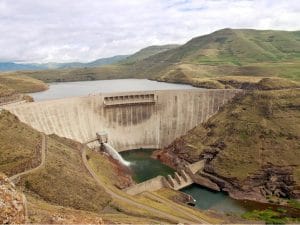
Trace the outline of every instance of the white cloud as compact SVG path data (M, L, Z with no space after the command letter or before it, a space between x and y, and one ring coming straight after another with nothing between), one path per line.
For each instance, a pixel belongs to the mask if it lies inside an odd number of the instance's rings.
M77 0L53 0L49 1L33 0L0 0L0 61L46 62L51 61L88 61L98 58L112 56L118 54L129 54L149 45L173 43L183 43L194 37L227 27L240 28L275 29L294 30L300 29L300 8L298 0L181 0L112 0L108 1L90 0L81 1Z

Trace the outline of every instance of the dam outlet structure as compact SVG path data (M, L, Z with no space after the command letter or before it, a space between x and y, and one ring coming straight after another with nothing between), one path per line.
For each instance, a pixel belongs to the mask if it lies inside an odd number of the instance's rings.
M46 134L52 134L52 133L84 143L88 143L89 146L100 146L96 133L100 130L104 131L109 135L108 144L112 146L119 151L123 151L132 149L147 148L157 149L162 148L168 145L175 139L183 135L196 126L205 121L216 113L225 104L235 96L244 91L237 89L192 89L188 90L171 90L149 91L98 94L81 97L76 97L20 104L18 105L9 105L5 108L18 117L21 121Z
M125 166L129 166L130 164L131 163L123 159L121 155L119 154L117 150L112 147L112 146L107 143L103 143L104 147L104 151L108 153L111 157L118 161L123 165Z

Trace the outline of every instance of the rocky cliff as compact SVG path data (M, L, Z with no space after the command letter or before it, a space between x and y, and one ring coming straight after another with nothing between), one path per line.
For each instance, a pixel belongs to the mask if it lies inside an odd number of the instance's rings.
M26 201L22 194L16 190L15 185L9 181L9 180L4 174L0 173L0 224L23 224L27 221L25 221L26 217L25 213L26 209L25 202Z
M156 154L158 158L172 166L175 167L185 162L195 162L202 158L206 159L205 167L201 175L210 179L216 183L223 190L228 192L232 197L248 199L259 201L265 201L272 196L276 196L294 198L300 198L299 188L300 183L300 90L297 89L291 90L267 91L255 91L249 92L244 96L239 96L231 103L226 106L217 114L211 118L207 122L196 127L183 136L177 139L170 145L166 148L157 152Z

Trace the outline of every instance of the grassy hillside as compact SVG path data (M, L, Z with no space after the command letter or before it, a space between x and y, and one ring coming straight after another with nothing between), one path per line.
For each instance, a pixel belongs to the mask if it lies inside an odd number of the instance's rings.
M81 144L55 136L50 136L47 141L48 145L46 156L46 163L44 168L37 172L27 175L22 178L22 182L27 191L31 192L37 195L42 199L49 202L63 206L70 207L77 209L96 212L101 212L105 206L107 206L111 200L110 196L90 177L83 164L80 152Z
M191 78L190 83L197 87L211 88L230 89L234 88L252 90L275 90L293 88L300 88L300 82L296 82L291 80L275 77L262 77L240 76L223 76L225 77L202 78Z
M46 83L55 82L81 81L92 80L114 79L125 78L139 78L135 74L130 72L130 68L125 66L115 65L110 65L108 66L97 67L85 68L61 69L53 69L38 71L24 71L8 72L6 73L13 77L18 76L26 76L41 80Z
M41 137L40 133L34 130L27 125L20 122L17 117L13 115L7 111L1 111L0 114L0 171L4 173L9 176L16 174L30 168L32 168L38 165L40 161L40 150L42 137Z
M18 75L6 73L2 73L4 74L0 74L0 84L5 85L5 86L18 92L19 93L26 93L42 91L47 89L48 87L45 83L39 80L26 76L22 75Z
M245 30L224 29L215 32L211 34L195 38L188 42L184 45L177 49L161 54L159 58L168 59L168 63L182 62L186 62L198 64L219 65L245 65L249 63L271 62L275 62L300 58L300 32L275 31L269 30L259 31L261 30Z
M168 147L166 151L172 152L185 160L192 162L199 160L205 155L211 158L206 164L206 171L223 178L242 190L249 191L248 188L252 188L250 192L256 193L256 188L263 186L266 182L272 183L271 178L266 174L271 173L277 179L285 193L289 196L295 196L287 186L298 188L300 184L300 101L300 89L292 90L266 91L254 91L236 99L217 114L211 118L204 124L199 125L184 136L176 140L173 144ZM280 177L284 174L285 178Z
M137 70L143 71L147 74L158 74L158 79L165 78L165 80L173 79L174 81L178 80L178 70L186 77L188 82L190 77L206 77L232 75L265 76L277 76L284 77L296 80L300 80L299 70L300 68L300 40L299 36L300 32L274 31L242 30L224 29L207 35L195 38L180 47L161 53L148 58L136 65Z
M16 92L15 90L8 87L4 85L0 84L0 97L11 96L17 93Z
M119 64L132 64L136 62L140 61L149 57L157 54L174 48L179 47L179 45L171 44L167 45L155 46L150 46L142 49L132 55L129 56L125 59L119 62Z

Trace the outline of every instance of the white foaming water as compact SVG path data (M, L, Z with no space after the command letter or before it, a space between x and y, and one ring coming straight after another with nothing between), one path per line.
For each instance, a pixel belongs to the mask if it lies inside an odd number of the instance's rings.
M115 159L119 161L122 164L126 166L129 166L130 164L131 163L123 159L121 155L110 145L107 143L103 143L105 148L105 151L111 156Z

